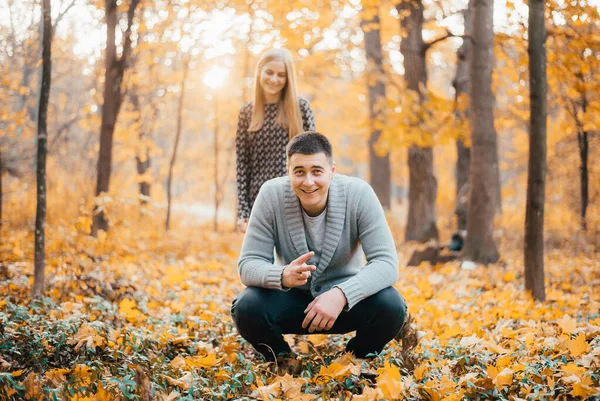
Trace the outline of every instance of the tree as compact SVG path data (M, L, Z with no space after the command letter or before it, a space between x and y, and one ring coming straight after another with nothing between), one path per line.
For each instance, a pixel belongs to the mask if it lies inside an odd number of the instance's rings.
M530 139L528 171L527 202L526 210L524 255L525 269L525 288L530 290L536 299L545 300L544 277L544 213L546 162L546 137L547 103L546 50L545 46L546 34L544 13L545 5L545 0L529 0L529 7L528 41L530 90Z
M184 68L182 78L179 87L180 94L179 97L177 113L177 122L175 140L169 166L169 170L167 184L167 212L165 226L167 232L170 228L170 222L172 198L172 188L173 174L176 161L177 153L181 135L185 89L190 61L188 57L184 62Z
M127 28L123 35L123 49L120 58L117 54L116 31L118 23L117 0L106 0L106 11L107 41L105 59L105 80L100 137L100 147L97 166L96 203L91 234L96 237L98 230L108 231L109 227L107 219L104 212L103 201L99 201L99 197L109 191L110 178L111 174L113 138L116 124L122 101L122 84L124 73L126 69L132 46L132 27L135 10L140 0L131 0L127 15Z
M465 37L460 47L457 52L457 64L455 77L452 83L455 93L455 103L457 119L460 123L468 119L468 111L462 112L460 104L464 101L464 97L468 96L469 86L469 78L470 74L469 69L471 50L472 17L473 11L472 6L473 0L470 0L467 9L463 11ZM456 141L457 156L456 171L456 198L462 195L461 190L466 184L469 176L470 148L465 142L465 138L461 136ZM466 230L466 208L460 207L461 211L456 210L459 230ZM461 203L461 199L457 199L457 204Z
M476 0L474 4L474 23L473 36L475 40L471 62L470 111L470 118L472 145L471 152L469 203L467 217L467 237L463 254L466 259L486 264L497 262L499 255L493 238L494 224L494 218L496 207L496 188L498 184L497 165L497 147L493 113L494 97L492 90L493 48L494 35L493 28L493 0Z
M382 155L376 151L376 145L381 135L380 122L382 118L382 105L386 97L386 90L384 81L383 58L381 44L379 10L378 6L364 7L361 26L363 30L367 63L367 74L369 101L370 123L369 152L370 182L382 205L386 209L391 208L391 169L389 153Z
M405 236L406 241L426 242L430 239L438 239L438 232L436 224L436 208L437 182L433 173L433 150L431 146L421 146L413 143L408 150L409 182L409 206ZM431 44L425 44L422 37L423 25L423 3L419 0L404 0L396 6L400 16L400 24L404 33L400 49L404 59L405 72L404 77L408 91L409 99L412 103L408 106L414 109L422 107L425 96L423 92L427 85L427 75L425 59L427 50Z
M43 0L42 5L41 33L42 65L40 77L37 122L37 164L36 168L37 188L37 200L34 242L34 279L32 287L32 296L36 298L42 296L44 291L45 249L46 198L46 173L47 139L48 135L47 124L48 105L51 83L51 57L52 35L51 6L51 0Z

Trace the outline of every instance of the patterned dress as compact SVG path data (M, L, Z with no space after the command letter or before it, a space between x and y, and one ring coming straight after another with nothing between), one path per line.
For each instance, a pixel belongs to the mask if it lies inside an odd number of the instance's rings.
M275 123L277 108L277 104L265 104L263 127L259 131L253 132L248 131L252 116L253 102L247 102L240 108L236 139L237 181L238 203L238 218L249 218L252 207L262 185L266 180L286 175L286 160L285 149L289 139L288 131ZM302 130L307 131L315 131L315 119L307 99L299 98L299 103L302 120Z

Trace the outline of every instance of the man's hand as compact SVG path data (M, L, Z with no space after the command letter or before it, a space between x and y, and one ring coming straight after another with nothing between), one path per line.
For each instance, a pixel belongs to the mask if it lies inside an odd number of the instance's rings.
M311 251L301 256L292 262L283 270L282 277L282 283L283 287L290 288L297 287L306 284L308 279L311 275L311 271L317 270L315 265L306 265L305 262L309 260L315 253Z
M316 297L308 306L304 312L306 316L301 327L305 328L309 326L308 330L311 334L314 331L329 330L334 324L340 314L347 303L347 299L341 289L335 287L330 290Z

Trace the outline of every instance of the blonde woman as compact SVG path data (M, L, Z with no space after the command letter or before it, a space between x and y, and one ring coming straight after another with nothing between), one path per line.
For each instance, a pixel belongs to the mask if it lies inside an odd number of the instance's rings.
M237 128L236 145L238 204L238 227L245 233L252 207L262 184L270 179L286 175L286 163L285 148L290 139L304 131L316 131L315 120L308 101L297 96L294 66L290 52L284 49L270 49L261 56L255 69L254 90L254 102L247 102L240 109Z

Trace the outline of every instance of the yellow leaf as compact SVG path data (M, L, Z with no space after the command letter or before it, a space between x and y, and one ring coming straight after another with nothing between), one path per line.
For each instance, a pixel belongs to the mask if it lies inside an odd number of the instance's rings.
M587 343L585 334L581 333L573 340L567 340L567 346L572 356L576 357L588 351L590 345Z
M386 399L397 399L401 397L403 389L400 372L396 366L391 364L386 360L383 368L378 369L377 387Z
M163 375L170 385L179 387L183 390L189 390L193 381L193 377L191 372L188 372L179 379L175 379L165 375Z
M380 388L374 389L370 387L365 387L362 394L360 395L355 395L352 397L352 401L375 401L384 398L384 396Z
M219 361L214 352L204 357L190 357L186 358L186 364L190 367L195 367L202 368L200 367L208 368L216 365Z
M170 363L170 366L174 369L181 369L185 367L186 366L186 362L184 358L178 355L179 356L175 357Z
M505 273L503 277L503 281L508 283L514 281L516 278L516 276L514 272L513 271L509 271Z
M574 333L577 327L577 321L567 314L566 314L562 317L563 318L557 321L557 322L559 326L563 332L564 333L569 335Z
M576 397L583 397L584 400L589 396L598 394L597 389L593 387L593 383L592 378L586 375L582 380L573 384L573 388L570 394Z
M494 380L494 384L499 388L501 388L505 386L509 386L512 384L513 376L514 372L510 369L508 368L504 368L496 377Z
M97 390L95 396L96 397L96 401L112 401L112 399L110 395L105 389L102 383L103 382L99 382Z
M427 365L424 363L421 364L415 368L414 373L414 375L415 379L419 381L423 379L424 378L427 371Z
M90 384L91 382L91 368L90 368L84 364L77 364L73 369L71 373L76 377L78 378L78 381L81 385L86 386Z
M305 380L299 378L297 379L288 374L286 374L280 379L281 387L284 396L291 399L295 398L300 396L302 387L305 382Z
M324 344L324 343L327 339L327 335L321 334L317 334L315 335L310 335L308 336L308 340L315 346L319 346Z

